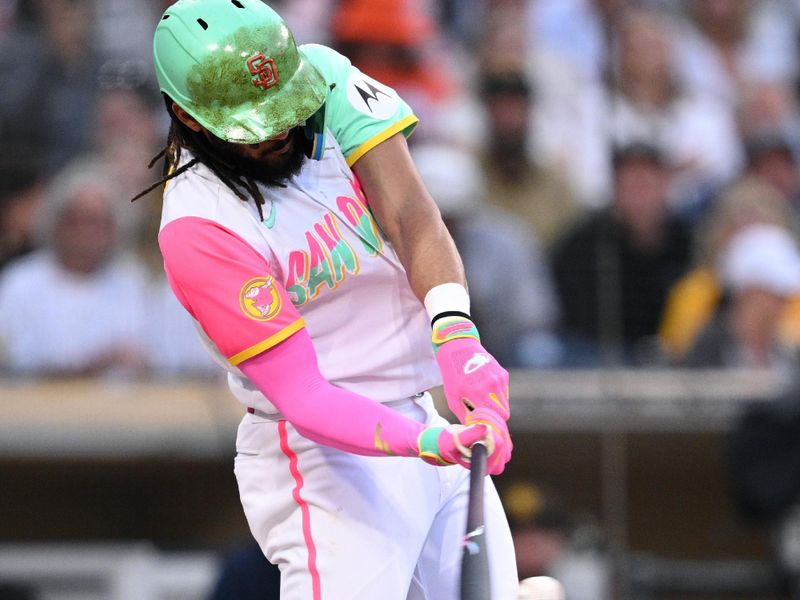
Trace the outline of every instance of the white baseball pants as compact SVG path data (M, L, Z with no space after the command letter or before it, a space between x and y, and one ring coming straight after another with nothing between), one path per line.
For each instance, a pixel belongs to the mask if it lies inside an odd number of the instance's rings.
M457 600L469 483L468 471L460 466L436 467L414 458L363 457L316 444L298 434L289 422L272 420L248 413L239 425L235 469L241 500L251 530L266 557L281 570L281 600ZM488 547L494 600L516 600L518 587L513 544L502 506L492 482L487 480L485 503ZM408 417L429 424L447 424L436 412L429 394L387 404Z

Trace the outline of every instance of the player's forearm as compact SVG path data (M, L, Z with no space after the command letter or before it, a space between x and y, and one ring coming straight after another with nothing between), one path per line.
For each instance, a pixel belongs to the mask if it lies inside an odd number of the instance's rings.
M328 384L327 389L315 396L323 401L316 419L306 413L306 419L289 419L301 435L318 443L351 453L369 456L418 456L418 438L425 426L408 419L381 404Z
M439 284L451 282L466 285L462 263L455 245L441 218L440 212L424 185L412 161L404 137L398 134L379 145L362 157L353 167L364 190L372 211L386 236L391 243L405 269L412 288L421 301L430 289Z
M401 456L419 456L418 440L424 426L374 401L330 384L319 372L313 345L306 331L302 330L268 351L241 363L239 367L258 389L264 393L301 435L319 443L352 453L370 456L396 455Z
M404 241L395 247L406 271L412 289L420 300L424 299L429 290L442 283L458 283L466 288L466 283L462 263L452 239L437 214L431 218L432 220L419 227L409 224L403 230L409 232L397 237Z

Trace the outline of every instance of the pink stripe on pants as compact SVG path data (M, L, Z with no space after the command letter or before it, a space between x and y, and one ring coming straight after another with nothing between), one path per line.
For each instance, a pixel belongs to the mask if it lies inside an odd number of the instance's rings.
M308 567L312 582L312 594L313 600L321 600L321 582L316 563L316 548L311 533L309 505L303 500L300 492L303 486L303 478L299 471L297 455L289 448L286 420L279 420L278 425L281 451L289 458L289 468L296 485L291 493L295 501L301 509L303 537L308 550Z

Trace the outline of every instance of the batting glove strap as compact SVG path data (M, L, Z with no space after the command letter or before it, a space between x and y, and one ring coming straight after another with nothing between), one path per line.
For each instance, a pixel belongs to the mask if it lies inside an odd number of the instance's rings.
M420 434L418 439L419 457L431 464L439 466L444 466L454 464L446 460L440 455L439 440L440 435L445 428L443 427L430 427L423 430Z
M448 316L435 319L432 331L432 344L436 353L440 346L446 342L456 339L473 339L480 342L480 337L477 329L472 321L468 318L460 316Z

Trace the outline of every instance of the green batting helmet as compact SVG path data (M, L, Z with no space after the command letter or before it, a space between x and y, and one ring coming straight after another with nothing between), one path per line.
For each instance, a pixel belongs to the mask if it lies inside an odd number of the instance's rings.
M215 136L232 143L259 143L306 121L322 107L328 91L324 78L296 46L293 36L279 15L259 0L179 0L165 11L156 29L154 39L154 62L160 89Z

